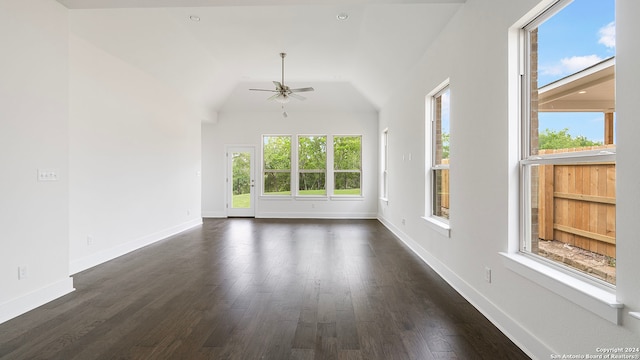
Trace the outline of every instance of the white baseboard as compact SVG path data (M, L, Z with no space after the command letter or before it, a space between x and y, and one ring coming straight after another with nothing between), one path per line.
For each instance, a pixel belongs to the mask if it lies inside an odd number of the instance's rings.
M554 352L534 335L505 313L492 302L470 285L442 262L427 251L414 240L395 226L382 217L378 217L378 220L386 227L400 240L406 245L450 285L502 332L531 358L536 359L541 359L546 358Z
M256 214L256 218L278 218L301 219L377 219L377 213L353 213L351 212L345 213L327 212L329 213L311 212L306 213L304 212L295 212L291 213L285 212L261 212Z
M70 262L70 274L72 275L111 260L166 238L202 224L202 219L198 218L151 234L114 247L110 249L104 250Z
M73 279L68 277L31 292L8 301L4 303L0 304L0 324L23 314L71 292L75 290L73 286Z
M203 211L202 213L202 217L205 218L226 218L227 216L228 215L224 212L207 211Z

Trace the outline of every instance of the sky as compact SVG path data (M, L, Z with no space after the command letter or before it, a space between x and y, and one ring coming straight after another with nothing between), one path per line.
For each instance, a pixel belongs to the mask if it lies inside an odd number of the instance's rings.
M575 0L562 10L539 26L538 35L539 87L574 73L615 55L615 0ZM604 137L604 122L602 113L539 113L539 128L541 132L545 129L558 130L569 127L569 133L575 136L583 135L592 140L602 141Z

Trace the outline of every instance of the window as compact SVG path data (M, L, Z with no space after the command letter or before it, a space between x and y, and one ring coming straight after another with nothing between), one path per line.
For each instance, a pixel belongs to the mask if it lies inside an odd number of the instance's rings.
M264 180L263 195L291 195L291 136L263 136L263 174Z
M361 136L333 136L334 186L333 195L361 195Z
M449 218L449 153L450 131L450 92L448 84L446 83L439 87L431 97L431 141L430 192L431 216L447 223Z
M382 134L382 157L381 155L382 163L382 193L381 198L388 201L388 183L389 179L388 164L389 151L388 146L388 139L389 141L388 133L388 129L385 129Z
M520 251L566 271L604 285L615 285L616 249L616 190L615 186L616 166L615 143L615 43L614 0L593 1L577 0L571 2L562 0L555 4L521 30L521 39L524 68L520 70L522 79L521 114L521 156L520 161L522 218Z
M327 195L326 185L327 151L327 136L299 136L298 139L298 195Z

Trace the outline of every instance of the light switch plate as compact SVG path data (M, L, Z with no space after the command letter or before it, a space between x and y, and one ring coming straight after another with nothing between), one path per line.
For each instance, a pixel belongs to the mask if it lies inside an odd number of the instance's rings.
M38 169L38 181L58 181L58 174L57 170L53 169Z

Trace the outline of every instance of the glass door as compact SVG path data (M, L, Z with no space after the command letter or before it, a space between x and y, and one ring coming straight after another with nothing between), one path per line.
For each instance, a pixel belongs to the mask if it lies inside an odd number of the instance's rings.
M234 217L255 217L255 188L254 155L255 151L254 147L242 146L229 146L227 150L227 216Z

